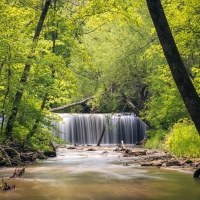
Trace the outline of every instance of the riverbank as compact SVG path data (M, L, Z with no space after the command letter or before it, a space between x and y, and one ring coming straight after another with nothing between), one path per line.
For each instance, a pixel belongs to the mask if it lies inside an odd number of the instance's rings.
M22 147L23 146L17 145L12 144L10 145L0 145L0 167L11 167L25 165L31 165L31 164L36 162L37 159L46 159L49 157L57 156L56 155L56 148L51 146L49 147L53 150L49 151L43 151L45 152L38 151L34 149L30 149Z

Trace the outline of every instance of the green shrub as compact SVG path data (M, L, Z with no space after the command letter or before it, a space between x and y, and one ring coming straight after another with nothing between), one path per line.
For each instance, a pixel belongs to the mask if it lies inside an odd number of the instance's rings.
M165 149L169 151L171 153L177 156L182 157L191 157L195 158L196 157L200 157L200 137L194 125L190 120L186 119L181 119L183 120L179 120L172 128L169 134L169 135L166 136L165 145Z
M37 150L40 151L46 151L51 150L50 143L51 140L55 142L56 143L61 144L65 144L66 142L62 141L64 140L58 137L49 130L45 128L44 128L38 132L32 137L31 138L29 142L29 147L32 146L32 148Z
M156 149L163 149L163 143L165 136L167 132L166 130L160 129L158 130L151 130L147 131L147 134L149 138L148 139L145 145L145 148Z

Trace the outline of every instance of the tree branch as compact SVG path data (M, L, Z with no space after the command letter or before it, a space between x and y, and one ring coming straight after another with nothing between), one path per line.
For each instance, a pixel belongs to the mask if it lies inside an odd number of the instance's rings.
M75 102L67 105L55 108L53 108L47 111L52 112L63 110L67 108L68 108L79 105L88 101L94 98L94 96L89 96L91 97L88 97L80 101ZM102 95L104 95L110 91L113 87L112 85L107 91L101 94Z
M54 108L49 110L51 112L53 112L66 109L67 108L68 108L79 105L88 101L89 101L89 100L94 98L95 97L92 96L88 97L80 101L72 103L73 104L69 104L61 107Z

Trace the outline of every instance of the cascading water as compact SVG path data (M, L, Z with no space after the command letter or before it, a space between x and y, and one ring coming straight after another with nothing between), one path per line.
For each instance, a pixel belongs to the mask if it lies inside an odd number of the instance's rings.
M64 113L59 115L64 121L59 123L53 122L59 131L55 131L56 135L62 138L67 142L74 144L76 143L81 144L97 144L102 132L104 126L105 128L105 132L101 142L101 144L120 144L122 139L125 144L134 144L142 140L145 136L145 132L147 128L146 124L136 116L132 114L127 115L119 114L72 114Z

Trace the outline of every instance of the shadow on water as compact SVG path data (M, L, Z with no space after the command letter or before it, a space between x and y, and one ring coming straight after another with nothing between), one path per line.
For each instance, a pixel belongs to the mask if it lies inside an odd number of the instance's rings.
M199 187L200 183L200 179L193 179L192 173L185 173L177 171L173 171L157 168L149 168L140 166L130 158L119 158L117 154L113 152L103 155L101 150L93 152L73 150L60 149L56 158L52 158L42 162L33 165L27 168L23 179L11 179L5 178L9 185L16 184L16 191L0 191L0 199L5 200L26 200L44 200L48 199L57 200L123 200L185 200L199 200L200 196ZM0 176L9 177L12 173L14 169L9 168L0 169ZM129 166L123 166L124 162L129 163Z

